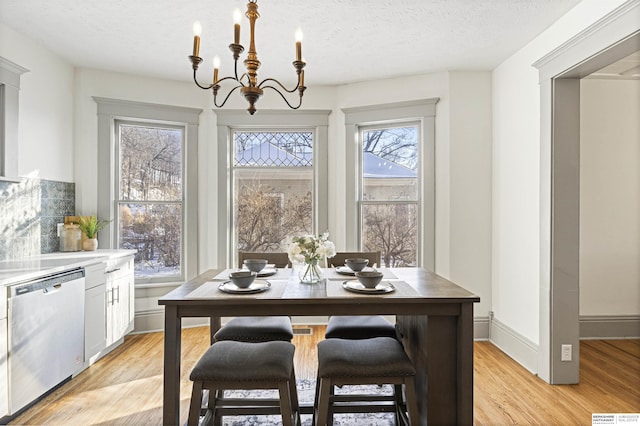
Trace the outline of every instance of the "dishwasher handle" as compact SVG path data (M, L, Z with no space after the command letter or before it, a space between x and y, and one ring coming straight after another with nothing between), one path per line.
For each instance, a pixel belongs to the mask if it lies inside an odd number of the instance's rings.
M43 293L48 294L53 293L59 291L62 287L62 283L57 283L51 286L45 287L42 290ZM26 293L21 293L24 294Z
M50 291L49 289L60 289L62 285L66 282L80 279L85 277L85 273L84 269L80 268L69 271L44 277L25 283L10 286L10 297L16 297L37 291L42 291L46 293Z

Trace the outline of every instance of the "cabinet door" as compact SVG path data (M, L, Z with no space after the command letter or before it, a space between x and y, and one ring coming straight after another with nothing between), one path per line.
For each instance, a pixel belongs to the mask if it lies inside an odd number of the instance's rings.
M105 295L106 303L106 345L108 346L118 340L117 325L117 321L116 292L117 280L108 280L107 283Z
M131 297L133 294L133 276L127 277L126 276L117 279L110 283L112 288L107 290L107 345L108 345L118 340L128 332L132 330L133 322L133 307L131 303Z
M103 284L96 286L85 291L85 362L89 361L90 358L98 353L106 347L106 302L105 298L106 292L106 286L103 282Z
M115 281L114 286L114 319L113 330L115 339L118 339L125 334L129 323L129 292L128 288L129 280L125 276Z
M7 415L9 411L8 402L8 374L7 357L8 353L7 342L7 319L3 317L0 321L0 417ZM2 317L2 313L0 311L0 317Z

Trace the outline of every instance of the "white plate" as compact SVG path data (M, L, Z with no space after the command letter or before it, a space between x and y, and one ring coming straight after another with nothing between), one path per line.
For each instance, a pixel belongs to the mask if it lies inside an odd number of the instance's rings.
M235 294L245 294L256 293L268 290L271 286L270 282L263 280L255 280L249 287L245 288L241 288L236 286L233 282L229 281L224 282L219 285L219 290L223 292Z
M337 267L336 268L336 273L344 275L355 276L355 271L354 271L350 268L347 266L339 266ZM365 271L374 271L375 269L367 266L362 270Z
M344 289L350 291L359 293L370 294L374 294L389 293L395 291L395 287L389 282L382 281L374 288L368 288L364 286L364 285L357 281L350 280L348 281L344 281L342 285Z

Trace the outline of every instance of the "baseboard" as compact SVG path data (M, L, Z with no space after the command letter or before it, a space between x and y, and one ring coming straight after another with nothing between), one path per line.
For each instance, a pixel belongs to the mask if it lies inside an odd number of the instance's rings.
M481 340L479 341L489 340L490 336L490 317L474 317L474 340Z
M135 313L134 322L134 331L130 334L140 334L152 332L160 332L164 330L164 308L159 308L153 310L139 311ZM182 324L183 328L187 328L203 326L209 326L209 319L202 317L195 317L193 318L182 318Z
M494 317L490 321L490 335L489 340L496 346L532 373L537 374L538 358L538 346L534 343L514 330L502 323Z
M603 315L599 316L580 316L580 339L623 339L640 338L640 316L636 315Z

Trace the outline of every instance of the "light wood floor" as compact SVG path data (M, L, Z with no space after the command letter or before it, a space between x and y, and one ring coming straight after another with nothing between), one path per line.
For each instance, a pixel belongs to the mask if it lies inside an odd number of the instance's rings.
M640 340L581 341L581 383L577 385L551 386L530 373L488 342L475 342L474 389L474 415L476 425L571 425L591 425L591 413L640 413ZM162 377L163 333L128 336L124 344L78 376L55 391L9 424L88 425L124 424L129 425L157 425L162 423ZM183 330L182 357L183 361L181 411L185 421L191 389L188 372L208 346L208 328L202 327ZM299 378L314 378L316 361L315 346L324 333L324 327L313 327L313 336L296 336L293 342L296 346L296 373Z

